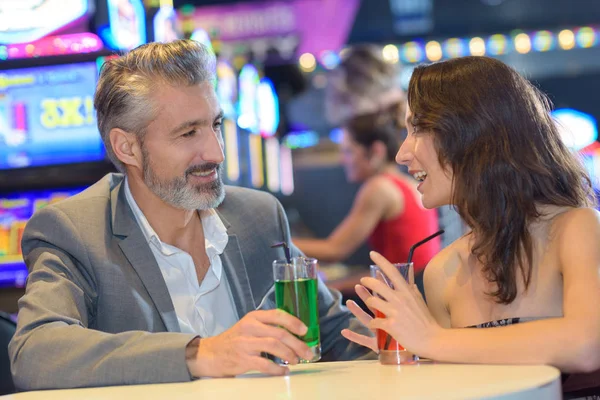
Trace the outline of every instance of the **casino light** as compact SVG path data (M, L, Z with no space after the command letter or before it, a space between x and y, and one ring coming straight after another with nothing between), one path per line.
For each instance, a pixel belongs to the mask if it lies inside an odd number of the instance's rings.
M266 166L267 178L267 185L268 189L272 192L279 192L281 189L280 164L280 145L278 139L273 137L265 140L266 161L267 167Z
M236 123L229 118L223 120L223 129L225 149L226 175L230 182L237 182L240 176L239 157L238 132Z
M535 50L539 52L545 52L554 49L555 45L555 38L551 31L544 30L536 32L533 36L533 41L532 45Z
M342 129L340 128L335 128L331 130L329 134L329 138L333 143L340 144L342 139L343 133Z
M257 91L258 118L259 132L264 137L272 136L276 133L279 123L279 101L273 84L269 78L262 78L258 86Z
M314 146L318 144L319 140L319 136L316 132L312 131L302 131L287 134L284 140L284 144L291 149L306 148Z
M505 35L499 34L493 34L488 40L487 46L491 55L504 55L507 51L507 39Z
M405 62L411 63L415 63L423 61L424 57L424 50L418 42L412 41L406 43L402 46L401 55L401 59Z
M281 194L288 196L294 193L294 182L293 167L292 152L290 148L281 144L280 149L281 177Z
M426 44L425 50L427 57L430 61L438 61L442 58L443 54L442 52L442 48L439 42L435 41L431 41Z
M141 0L128 0L127 5L128 13L130 13L127 18L123 18L123 11L124 3L118 0L107 0L109 23L109 35L117 49L124 50L129 50L142 44L146 43L146 16L144 6Z
M444 54L446 54L448 58L455 58L464 56L466 52L465 46L462 40L457 38L450 38L444 42Z
M568 29L565 29L560 32L558 36L558 40L560 47L564 50L568 50L572 49L575 45L575 37L574 32Z
M300 56L299 61L300 68L305 72L311 72L315 70L316 66L316 60L314 56L309 53L305 53Z
M391 44L387 44L389 45L384 46L382 50L382 56L384 60L385 61L391 64L396 64L399 60L399 53L398 49L395 45Z
M254 188L261 188L264 184L264 172L263 155L262 144L263 140L260 135L248 135L249 142L250 162L250 167L251 183Z
M340 60L340 56L334 52L330 50L326 50L322 52L321 51L320 59L321 63L325 68L330 70L334 68L339 64Z
M515 36L514 40L515 46L516 51L521 54L525 54L529 52L531 49L531 41L529 36L525 33L519 33L519 34Z
M469 42L469 47L471 55L476 56L481 56L485 55L486 49L485 42L482 38L478 37L473 37Z
M202 44L212 51L214 51L213 48L210 38L208 34L205 30L201 29L196 29L192 34L190 38L190 39L198 42Z
M597 36L595 30L590 27L582 27L577 31L576 35L576 42L579 47L584 48L589 48L597 45Z
M86 0L62 0L58 1L40 0L1 0L0 5L0 43L6 44L33 43L46 37L53 32L60 31L87 16L93 8L93 2Z
M446 58L462 57L469 54L475 56L499 56L515 51L520 54L527 54L533 52L546 52L555 50L559 45L562 50L569 50L575 48L588 48L600 46L600 31L594 27L587 26L582 28L566 29L554 32L547 30L543 30L526 33L520 30L513 30L508 34L495 33L486 39L481 37L463 38L451 38L444 40L433 40L423 44L419 41L410 41L403 44L388 44L382 50L382 55L387 62L396 62L396 55L405 64L413 64L422 62L426 59L434 62ZM342 49L339 54L342 59L347 49Z
M236 104L238 90L237 85L237 78L234 70L225 60L219 60L217 64L217 85L216 90L218 99L225 116L231 118L235 118L236 110Z
M172 0L168 0L166 1L161 1L161 6L160 8L154 17L153 22L154 36L154 40L160 42L169 42L177 39L179 35L176 28L176 14L174 9L172 6Z
M103 46L102 42L98 36L92 33L84 32L86 33L78 33L55 36L49 36L32 43L23 43L0 46L0 59L17 59L53 56L71 54L89 53L101 50Z
M238 95L238 117L237 122L240 127L254 133L259 133L257 91L260 80L257 69L251 64L247 64L240 70L238 81L239 86Z
M558 124L560 135L567 147L574 151L578 151L588 146L596 141L598 137L598 130L597 123L594 117L590 115L574 109L556 109L551 114Z

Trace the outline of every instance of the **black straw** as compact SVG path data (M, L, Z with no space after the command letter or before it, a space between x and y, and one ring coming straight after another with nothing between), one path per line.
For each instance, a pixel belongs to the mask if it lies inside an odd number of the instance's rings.
M286 242L280 242L272 245L271 248L282 247L283 247L284 252L286 259L289 264L291 264L291 256L289 248Z
M414 250L421 245L438 236L446 232L442 229L420 241L416 243L410 248L407 263L411 263Z

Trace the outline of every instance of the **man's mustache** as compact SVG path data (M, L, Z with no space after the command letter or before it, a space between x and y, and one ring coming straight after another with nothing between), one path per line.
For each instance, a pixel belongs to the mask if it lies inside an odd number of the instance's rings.
M217 170L217 173L220 173L222 168L222 164L212 163L207 163L200 165L196 165L188 168L185 173L187 177L191 173L201 173L208 172L215 169Z

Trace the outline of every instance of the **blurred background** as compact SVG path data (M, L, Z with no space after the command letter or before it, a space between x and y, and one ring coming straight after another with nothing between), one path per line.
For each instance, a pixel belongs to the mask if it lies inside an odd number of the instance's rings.
M212 47L218 57L217 90L226 118L223 130L226 156L225 181L232 184L273 192L286 208L294 235L325 237L340 223L350 209L359 185L346 182L339 154L340 127L328 121L323 110L330 69L335 69L348 46L366 42L378 45L385 62L398 66L398 83L405 88L415 65L468 55L494 56L516 68L552 98L556 118L563 124L565 141L583 160L596 185L600 168L597 123L600 111L600 0L240 0L0 0L0 310L16 313L16 300L23 293L27 272L21 257L20 240L26 222L37 209L79 192L113 169L106 156L96 125L92 101L99 68L106 59L150 41L166 41L190 37ZM367 247L363 246L341 263L323 266L331 283L343 277L347 266L368 266ZM462 224L452 209L439 210L440 225L447 230L441 245L446 245L464 232Z

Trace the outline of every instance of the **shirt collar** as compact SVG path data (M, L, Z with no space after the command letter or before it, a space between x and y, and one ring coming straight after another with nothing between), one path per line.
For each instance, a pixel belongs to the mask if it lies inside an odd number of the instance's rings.
M228 242L228 237L227 230L225 226L217 213L214 209L207 209L200 212L206 244L208 249L209 244L213 246L218 254L222 254Z
M225 226L217 213L214 209L208 209L200 211L205 239L205 246L208 253L213 247L215 255L220 255L224 250L228 242L227 230ZM166 255L172 254L171 246L164 244L160 239L137 204L131 192L127 177L125 179L125 196L144 235L147 241L154 244ZM207 255L211 258L211 254Z
M126 176L124 184L125 196L128 203L138 223L147 242L152 243L158 247L161 248L162 243L159 238L157 234L151 226L142 211L137 204L131 192L128 181Z

